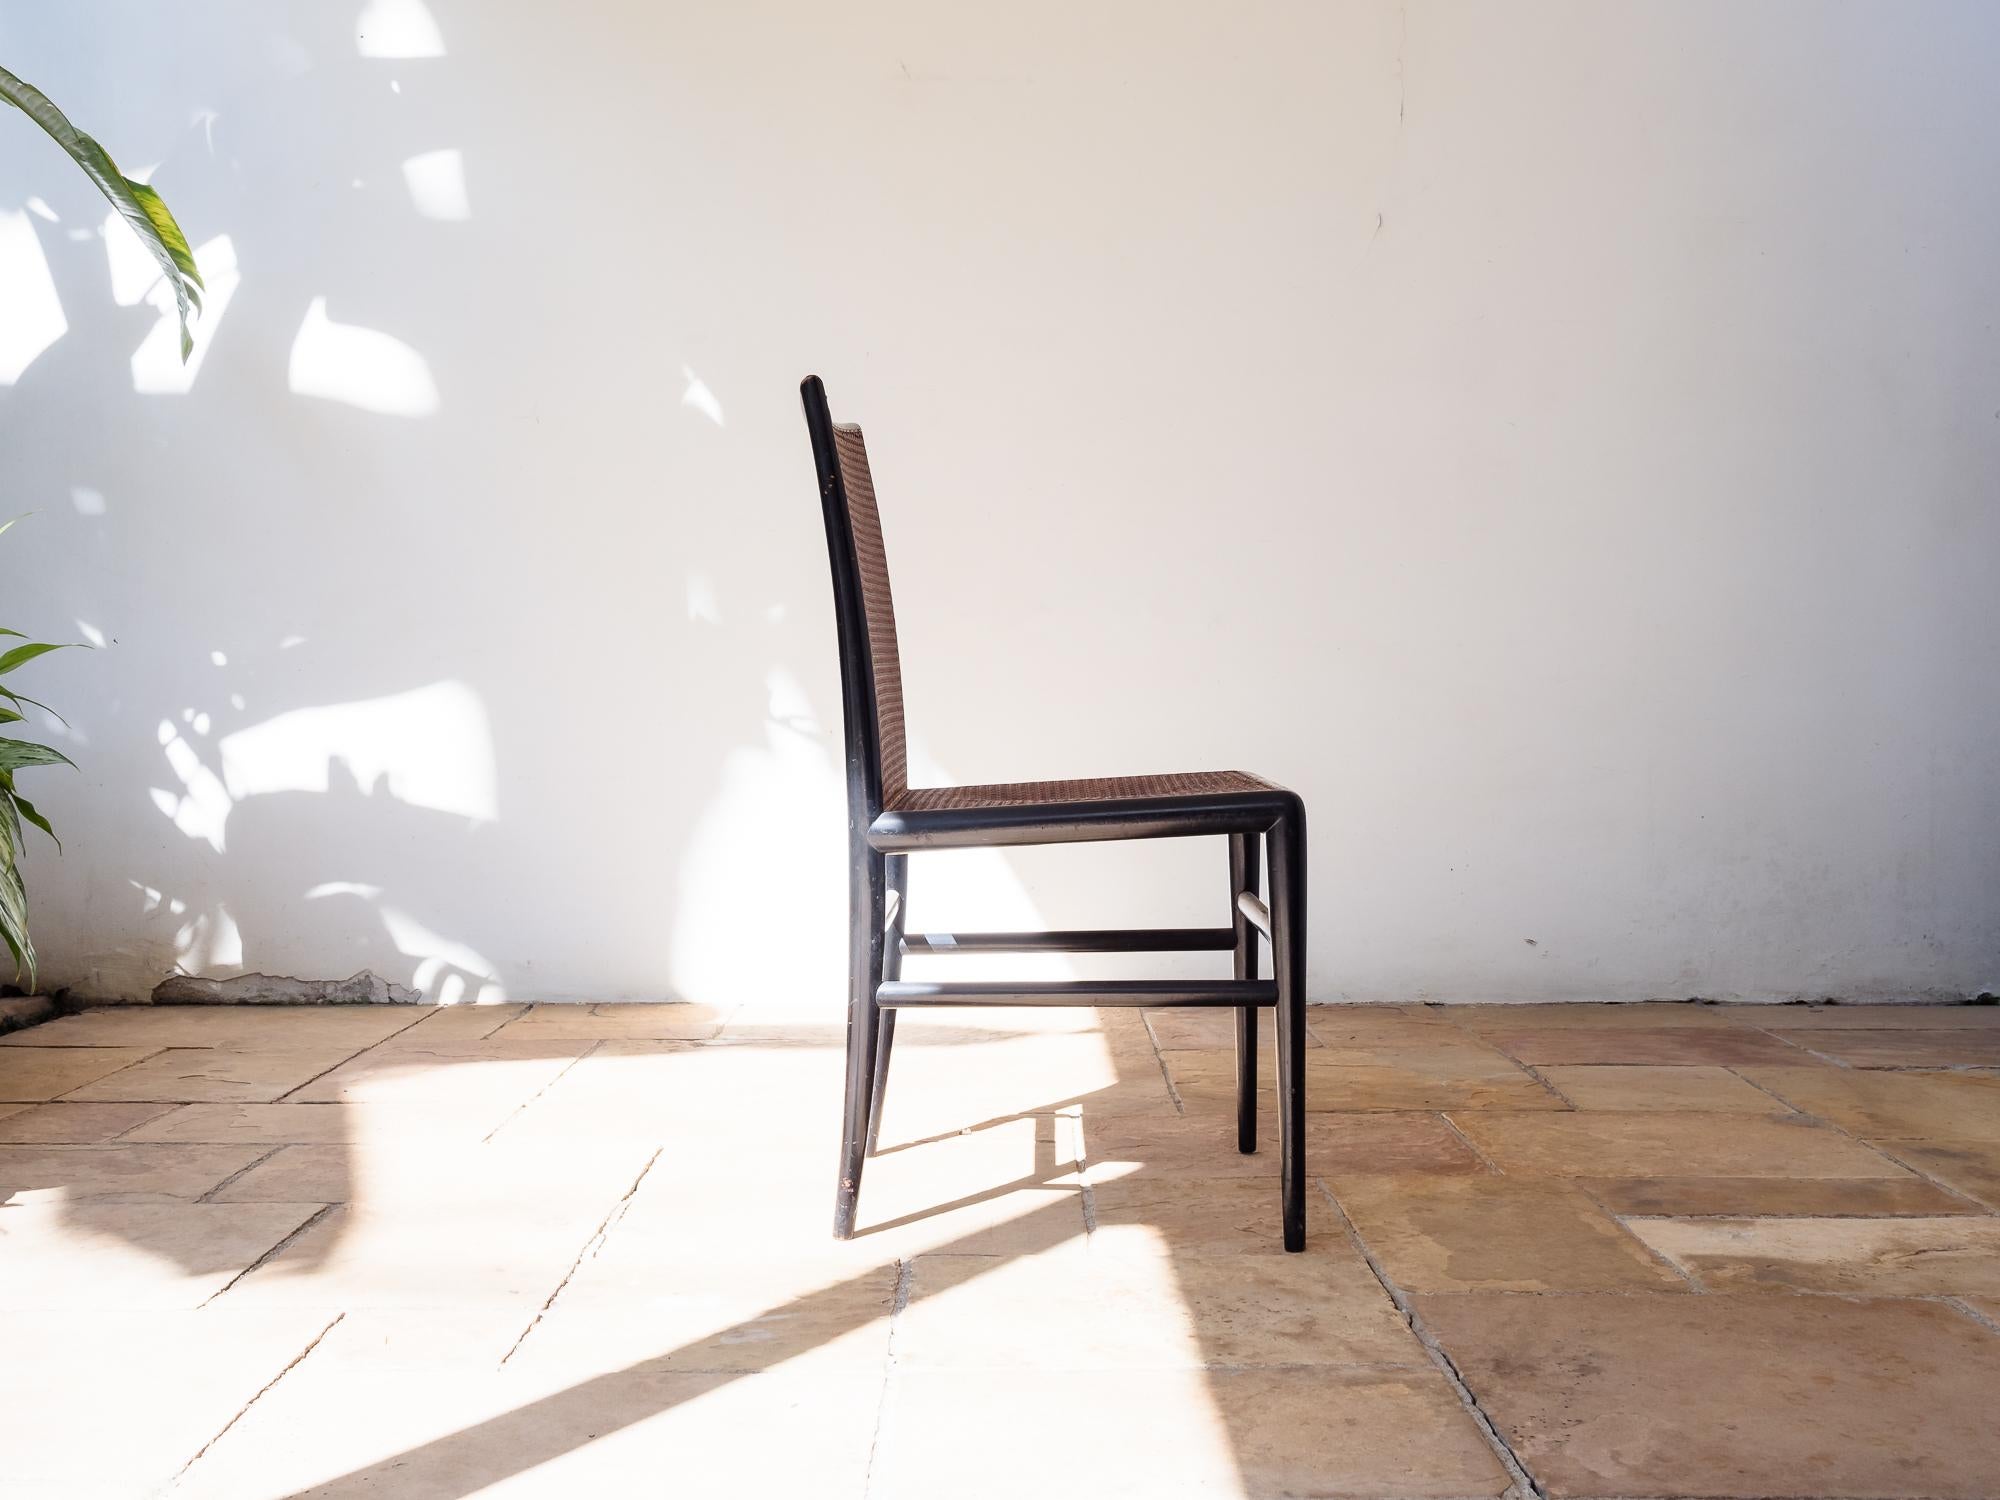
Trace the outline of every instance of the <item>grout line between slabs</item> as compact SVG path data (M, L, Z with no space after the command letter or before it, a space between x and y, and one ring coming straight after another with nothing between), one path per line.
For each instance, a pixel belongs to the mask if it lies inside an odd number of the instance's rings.
M293 1095L368 1052L418 1025L429 1016L427 1014L418 1016L384 1036L376 1039L292 1088L288 1089L269 1102L278 1103L290 1101Z
M581 1061L595 1054L605 1043L603 1038L589 1043L585 1049L572 1058L552 1077L518 1106L501 1119L481 1140L481 1145L490 1144L497 1134L535 1103Z
M272 1259L335 1210L333 1204L322 1204L305 1220L233 1276L222 1287L198 1305L204 1307L213 1303L249 1274Z
M1977 1199L1919 1167L1891 1153L1890 1146L1858 1135L1832 1119L1794 1105L1758 1081L1731 1068L1736 1075L1799 1116L1850 1140L1857 1145L1910 1172L1918 1179L1973 1207L1980 1216L1992 1217L1994 1211ZM1908 1215L1870 1217L1914 1217Z
M603 1244L611 1230L627 1210L633 1197L664 1151L664 1146L654 1150L631 1184L607 1212L594 1232L589 1236L544 1303L499 1361L503 1367L514 1355L550 1310L581 1266Z
M162 1055L167 1051L176 1049L158 1045L144 1051L142 1056L105 1074L41 1101L11 1101L7 1102L52 1103L62 1102L93 1103L160 1102L154 1101L93 1100L73 1100L69 1096L81 1090L120 1076ZM70 1049L79 1051L102 1050L121 1045L117 1042Z
M1518 1494L1546 1500L1546 1492L1529 1474L1469 1387L1455 1363L1422 1320L1411 1301L1394 1282L1355 1228L1341 1204L1321 1179L1315 1178L1314 1184L1330 1204L1356 1250L1439 1371L1444 1376L1502 1464Z
M1949 1295L1940 1299L1946 1304L1990 1331L2000 1335L2000 1323L1971 1304L1963 1296Z
M230 1174L194 1199L198 1203L208 1203L214 1201L216 1194L267 1162L287 1148L290 1143L279 1143L271 1147L245 1166Z
M1464 1133L1449 1111L1440 1110L1435 1112L1454 1136L1464 1144L1484 1166L1489 1175L1508 1175L1473 1139Z
M246 1402L223 1425L181 1468L169 1482L168 1492L178 1489L183 1478L260 1400L313 1352L345 1315L343 1311L336 1314L310 1341Z
M896 1344L902 1318L910 1302L915 1256L904 1256L899 1260L885 1351L882 1387L862 1487L863 1500L874 1493L877 1462L885 1432L891 1419L896 1382L897 1358Z

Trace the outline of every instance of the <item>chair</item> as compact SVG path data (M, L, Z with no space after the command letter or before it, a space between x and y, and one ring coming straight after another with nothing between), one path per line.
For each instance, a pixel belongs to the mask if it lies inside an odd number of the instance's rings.
M1238 1148L1256 1151L1258 1008L1275 1006L1283 1241L1287 1251L1303 1250L1305 1234L1304 1116L1306 828L1300 797L1257 776L1231 771L941 788L909 787L897 636L876 500L861 428L832 421L823 384L815 375L801 385L818 478L832 572L843 693L850 846L850 979L843 1128L834 1227L838 1239L852 1236L865 1156L874 1149L898 1014L901 1009L932 1006L1065 1005L1234 1008ZM1231 903L1228 927L917 935L904 930L909 854L925 849L1199 836L1227 837ZM1235 977L1226 980L915 983L900 978L905 953L1141 952L1230 951ZM1274 979L1258 979L1258 934L1271 944ZM1260 839L1271 877L1269 905L1258 895Z

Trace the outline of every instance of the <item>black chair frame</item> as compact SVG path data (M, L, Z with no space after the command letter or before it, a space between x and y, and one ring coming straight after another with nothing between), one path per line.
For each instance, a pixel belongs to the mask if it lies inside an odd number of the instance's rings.
M844 1240L853 1234L864 1160L875 1149L897 1019L901 1009L940 1006L1222 1007L1235 1010L1238 1149L1257 1150L1258 1009L1275 1007L1282 1230L1285 1250L1304 1249L1306 823L1302 799L1284 788L969 807L886 808L877 684L848 495L823 384L815 375L802 382L802 396L818 477L832 574L843 695L850 850L850 967L844 1113L833 1233ZM1230 924L1200 928L929 934L905 932L909 855L930 849L1222 835L1228 842ZM1230 951L1235 967L1232 979L923 983L902 980L902 958L909 953L1130 953ZM1271 946L1273 978L1258 978L1260 938ZM1259 895L1259 866L1269 863L1270 901Z

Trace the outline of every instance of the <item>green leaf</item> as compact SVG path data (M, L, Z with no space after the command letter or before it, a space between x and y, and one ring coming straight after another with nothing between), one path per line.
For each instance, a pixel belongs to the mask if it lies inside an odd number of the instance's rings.
M55 842L58 852L61 853L61 841L46 818L29 800L15 792L10 792L11 801L21 817L39 829Z
M0 723L19 722L24 721L24 716L11 708L0 708Z
M33 86L0 67L0 98L26 112L79 166L159 262L175 297L180 321L182 358L185 363L194 346L188 324L191 311L199 310L202 281L185 235L155 190L125 177L106 150L90 136L77 129L54 103Z
M13 815L12 798L10 794L6 799L8 816L0 817L0 937L15 962L15 979L19 981L25 969L29 989L34 987L36 956L27 928L25 885L20 875L16 858L18 839L13 831L16 821Z
M0 771L10 772L26 766L60 764L74 766L74 762L61 752L47 746L12 739L0 738Z
M0 654L0 675L4 675L30 660L63 647L61 643L32 642Z
M68 721L47 705L39 701L0 685L0 697L12 703L18 709L20 705L25 704L42 709L68 728Z

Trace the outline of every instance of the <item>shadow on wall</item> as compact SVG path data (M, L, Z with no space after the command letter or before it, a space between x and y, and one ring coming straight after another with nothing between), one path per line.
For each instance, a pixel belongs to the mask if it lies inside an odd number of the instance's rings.
M831 644L807 449L789 388L762 390L745 413L723 344L674 324L655 288L676 275L655 204L634 201L629 162L577 154L518 104L537 89L551 113L616 95L637 63L617 57L606 25L593 78L530 77L529 19L405 0L220 6L193 43L184 19L134 11L114 33L79 13L40 11L10 29L11 58L169 196L213 288L193 360L182 369L143 252L25 131L0 140L0 274L26 311L0 339L6 509L38 511L13 559L25 574L22 622L109 648L51 662L33 690L72 713L67 748L85 770L35 789L68 838L65 858L35 848L29 869L52 984L101 998L140 997L170 971L342 977L366 966L437 1001L702 995L735 961L736 999L840 974L841 806ZM779 954L758 939L776 913L792 939ZM740 956L759 945L765 959L744 991ZM682 203L672 228L694 233L699 205ZM782 832L782 861L756 847Z

